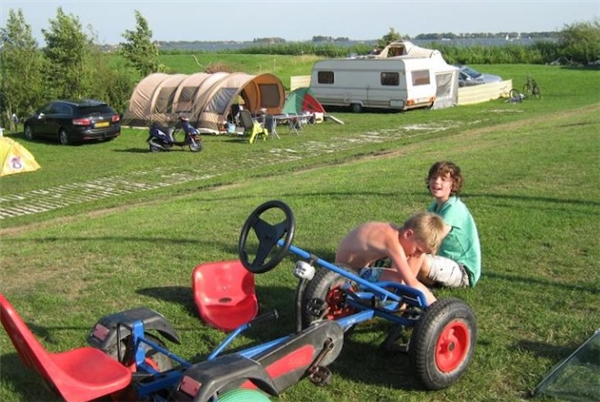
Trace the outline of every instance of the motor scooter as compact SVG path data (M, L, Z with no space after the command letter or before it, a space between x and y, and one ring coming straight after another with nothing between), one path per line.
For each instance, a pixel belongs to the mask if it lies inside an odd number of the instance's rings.
M180 116L181 128L184 133L184 137L183 141L178 141L174 138L177 131L176 127L166 126L162 126L156 123L152 124L149 130L149 135L147 140L151 152L170 151L174 146L178 146L182 148L186 146L193 152L198 152L202 150L203 146L201 137L199 131L190 124L188 116Z

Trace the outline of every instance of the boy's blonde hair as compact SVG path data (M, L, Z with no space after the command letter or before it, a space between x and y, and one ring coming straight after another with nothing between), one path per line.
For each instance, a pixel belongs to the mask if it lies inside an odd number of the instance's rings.
M431 253L435 253L437 250L443 238L443 235L445 224L442 218L437 214L429 212L421 212L412 216L404 223L403 228L405 230L410 229L412 230L417 241L426 244Z

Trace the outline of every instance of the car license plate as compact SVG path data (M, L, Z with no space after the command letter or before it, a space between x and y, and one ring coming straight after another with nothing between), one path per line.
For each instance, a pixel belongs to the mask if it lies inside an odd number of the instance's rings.
M111 124L108 122L96 122L94 126L96 128L108 127Z

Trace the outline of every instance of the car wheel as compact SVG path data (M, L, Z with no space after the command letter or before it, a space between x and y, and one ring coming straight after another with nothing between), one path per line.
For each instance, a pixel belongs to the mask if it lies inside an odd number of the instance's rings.
M362 111L362 105L358 103L355 103L351 104L351 111L354 113L361 113Z
M27 140L32 141L34 138L35 137L33 131L29 125L26 125L24 129L25 136Z
M67 130L61 129L59 132L59 141L61 145L67 145L70 143L68 135L66 131Z

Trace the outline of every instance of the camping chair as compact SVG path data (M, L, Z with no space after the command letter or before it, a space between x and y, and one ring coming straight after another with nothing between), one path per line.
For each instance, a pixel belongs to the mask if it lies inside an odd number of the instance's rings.
M264 128L270 135L275 137L280 138L277 132L276 123L276 121L272 115L266 114L264 118Z
M56 392L67 402L84 401L89 401L108 396L124 389L130 384L132 375L129 369L99 349L88 347L83 347L60 353L52 353L46 350L29 329L17 312L4 296L0 293L0 316L1 322L12 342L23 364L36 370L50 386L52 390Z
M247 110L241 110L239 113L240 119L244 128L244 135L249 135L249 143L253 143L257 137L262 137L265 141L268 135L268 134L260 124L252 119L251 113Z
M192 276L192 282L193 294L196 306L201 317L207 324L225 331L231 331L255 318L258 311L258 302L255 289L254 275L246 269L239 260L234 260L210 263L204 263L195 267Z

